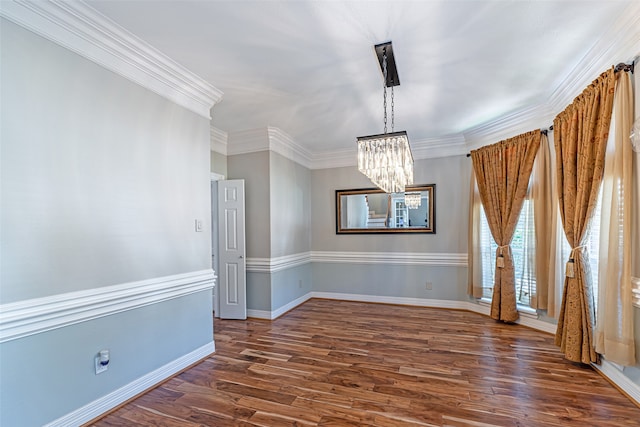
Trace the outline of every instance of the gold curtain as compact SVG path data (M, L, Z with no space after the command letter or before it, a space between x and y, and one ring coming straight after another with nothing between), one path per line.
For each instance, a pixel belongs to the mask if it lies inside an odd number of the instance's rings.
M554 143L556 154L557 184L560 213L565 234L572 249L567 268L561 308L555 340L568 360L585 363L596 362L597 357L593 343L594 305L588 253L585 246L589 225L597 201L604 168L604 162L615 89L615 74L612 67L597 79L562 112L554 120Z
M526 194L534 161L540 142L540 131L536 130L472 151L471 155L478 188L491 233L498 246L496 257L495 279L491 310L491 318L511 323L519 318L516 305L514 267L510 244Z
M631 241L632 163L633 152L629 140L633 119L633 92L628 72L617 73L617 80L613 111L613 132L607 146L602 188L603 199L602 203L600 241L598 302L595 339L595 346L597 353L602 354L607 360L627 366L635 365L635 348L631 280Z

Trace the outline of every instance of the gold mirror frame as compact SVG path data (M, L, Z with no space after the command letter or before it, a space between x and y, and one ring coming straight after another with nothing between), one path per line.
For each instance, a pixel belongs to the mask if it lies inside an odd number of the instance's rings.
M435 183L426 185L415 185L407 188L405 192L421 192L421 204L419 208L413 209L407 208L404 203L404 193L387 193L377 188L373 188L342 190L335 190L336 218L336 234L389 234L404 233L435 234Z

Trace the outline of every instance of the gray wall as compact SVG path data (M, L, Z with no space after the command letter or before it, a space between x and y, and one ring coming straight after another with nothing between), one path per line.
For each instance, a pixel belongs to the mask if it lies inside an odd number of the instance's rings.
M275 272L271 274L271 311L276 310L307 294L312 291L312 267L311 263L302 265Z
M247 263L252 258L271 258L270 197L270 179L269 150L252 153L227 156L227 163L228 179L245 179L245 242ZM251 271L248 264L246 278L247 306L248 310L258 310L271 311L271 280L268 273Z
M263 151L254 153L229 156L226 161L230 179L245 179L246 211L246 244L248 262L252 258L276 258L309 252L311 239L310 230L311 216L310 201L311 175L307 168L272 151ZM247 308L251 310L273 311L309 292L311 286L310 265L303 265L281 271L270 272L252 271L248 267L247 280Z
M311 232L310 225L312 220L311 205L311 174L307 168L272 151L270 155L271 187L271 257L277 257L307 253L311 250ZM302 265L271 273L271 310L275 310L293 301L309 292L312 284L311 275L311 264Z
M269 151L262 151L253 153L228 156L227 161L228 179L245 179L245 188L246 254L247 258L267 258L271 257L270 200L270 180Z
M311 175L309 169L274 152L270 152L270 199L271 221L271 257L277 257L311 251L311 236L310 232L311 216L310 192L311 188Z
M227 156L223 154L214 151L210 151L210 171L216 173L223 175L226 178L228 174L227 167Z
M415 162L414 183L419 184L436 184L436 235L425 234L409 235L405 234L389 235L336 235L335 230L335 189L374 188L373 184L354 167L312 170L311 202L312 216L312 251L409 252L446 253L467 253L468 205L468 191L471 166L470 160L463 156L421 160Z
M443 253L465 254L467 250L468 206L468 191L471 163L464 155L444 158L421 160L415 162L415 184L436 184L436 234L392 234L340 235L335 234L335 189L370 188L374 186L354 167L312 170L312 251ZM382 264L335 263L313 262L313 291L381 296L452 300L466 300L466 267L442 266L403 266ZM426 282L432 282L432 290L426 290Z
M0 302L4 303L202 269L209 266L209 241L205 233L192 233L195 218L204 219L209 229L209 197L201 197L209 180L208 147L202 146L208 139L208 121L90 62L7 21L2 22L2 267L0 279L3 284Z
M8 21L1 20L1 125L1 303L15 302L210 268L209 121L99 66ZM151 371L213 341L210 292L200 292L192 295L3 343L0 348L0 424L8 426L33 426L45 424L121 387ZM111 349L112 364L109 370L97 377L93 371L93 356L102 348ZM194 219L203 219L206 232L195 234Z
M62 328L7 342L1 344L0 375L2 379L0 399L0 426L41 426L73 411L147 374L211 341L212 337L211 292L206 291ZM108 371L95 376L93 354L105 348L110 350L111 359Z

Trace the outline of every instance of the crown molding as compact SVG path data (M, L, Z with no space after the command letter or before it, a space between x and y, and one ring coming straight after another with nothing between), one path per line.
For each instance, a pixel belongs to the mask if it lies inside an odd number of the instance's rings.
M554 112L554 117L563 110L595 79L604 71L620 62L631 62L640 52L640 2L631 2L617 21L611 26L604 29L604 34L581 61L577 63L565 79L560 82L550 95L549 100L550 110Z
M287 158L308 168L311 168L311 153L307 150L295 142L288 134L276 127L266 126L268 127L229 133L228 138L227 155L232 155L245 154L264 151L273 151Z
M224 131L213 126L210 126L210 150L224 155L226 156L228 152L228 133Z
M461 134L447 136L420 140L410 142L414 160L418 160L453 156L465 154L467 151L465 137Z
M410 141L410 144L414 160L419 160L446 157L465 154L467 151L465 140L462 134L412 141ZM343 167L352 167L357 165L357 149L355 143L353 149L348 149L315 153L311 155L310 169L325 169Z
M308 168L310 168L312 155L309 151L298 144L286 133L280 129L275 127L267 127L267 131L269 140L269 149L295 162Z
M475 149L485 145L494 143L537 128L543 129L552 124L553 115L548 105L545 104L523 109L501 117L491 122L477 126L468 130L463 133L467 150Z
M229 156L259 152L269 150L269 144L268 127L255 129L232 132L228 133L227 155Z
M325 169L356 166L357 162L357 151L355 143L352 149L344 149L332 151L317 152L312 155L310 169Z
M123 77L164 97L210 120L210 109L222 99L223 93L213 86L98 12L82 1L66 1L54 0L48 1L4 0L0 3L0 16L9 20L118 74Z

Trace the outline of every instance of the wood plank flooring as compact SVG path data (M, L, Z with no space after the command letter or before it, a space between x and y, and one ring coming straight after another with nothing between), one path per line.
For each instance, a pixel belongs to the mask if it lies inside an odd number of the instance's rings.
M214 321L216 354L91 425L98 427L117 426L165 426L169 427L224 426L458 426L478 427L501 426L612 426L640 426L640 409L591 368L565 361L553 342L553 336L516 325L505 325L475 313L424 308L313 299L276 320Z

